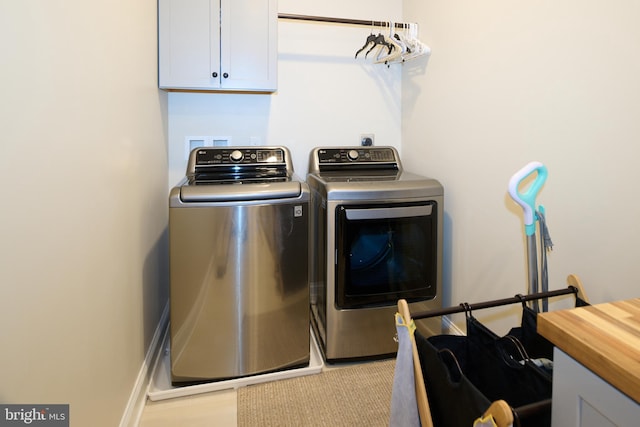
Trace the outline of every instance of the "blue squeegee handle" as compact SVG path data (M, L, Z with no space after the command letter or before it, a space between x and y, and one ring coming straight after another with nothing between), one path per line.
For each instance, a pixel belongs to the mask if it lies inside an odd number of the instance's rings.
M546 180L548 174L547 169L541 162L533 161L528 164L513 175L509 182L509 193L513 200L523 208L524 214L524 219L525 233L528 237L534 235L536 230L535 221L535 204L537 195ZM523 193L518 189L522 181L533 175L537 174L534 180L528 188Z

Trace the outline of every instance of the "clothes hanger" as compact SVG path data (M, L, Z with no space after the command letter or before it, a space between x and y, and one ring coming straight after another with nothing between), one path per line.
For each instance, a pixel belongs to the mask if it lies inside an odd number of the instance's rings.
M428 46L421 42L418 38L418 23L408 23L408 33L407 37L408 43L411 47L412 52L404 56L404 61L409 60L425 55L430 55L431 50Z
M406 34L407 24L403 22L402 27L402 34L394 31L393 38L397 41L400 46L402 50L400 55L401 61L399 62L405 62L405 55L412 53L411 49L408 44L405 37Z
M388 65L392 63L404 62L422 55L430 54L430 48L418 40L417 35L417 24L413 23L404 24L402 33L396 32L394 22L379 22L380 28L377 35L374 33L373 28L377 21L371 21L371 31L362 47L355 52L355 58L366 50L364 55L366 59L376 48L374 63L384 63ZM389 34L385 35L381 29L386 26L389 26Z
M365 59L368 55L370 53L377 47L379 47L378 51L381 51L383 46L387 48L389 53L392 51L393 47L387 40L384 35L380 32L379 32L374 41L375 44L366 52L365 57Z
M377 35L374 35L372 31L368 38L365 44L356 54L356 56L369 46L369 48L365 54L366 59L370 53L377 48L381 51L382 46L386 46L390 52L392 48L387 41L382 33L381 27L385 24L380 21L380 29ZM376 21L372 21L372 29L375 22Z
M393 36L395 25L393 22L388 22L389 28L389 36L384 36L385 40L392 48L388 51L386 55L381 55L382 51L378 52L375 63L382 63L389 64L396 61L401 56L402 52L402 47L396 40Z
M374 22L372 20L371 25L372 23L371 31L370 35L367 38L364 45L356 52L355 57L356 58L362 52L371 44L375 45L375 41L377 36L373 34L373 26Z

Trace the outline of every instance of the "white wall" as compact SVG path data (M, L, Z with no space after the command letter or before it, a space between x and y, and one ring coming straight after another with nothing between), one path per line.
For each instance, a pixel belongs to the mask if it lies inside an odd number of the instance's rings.
M610 3L577 0L524 2L497 0L480 2L465 0L456 2L404 0L404 19L420 22L422 39L433 48L426 75L403 75L402 131L405 165L440 179L445 187L446 239L445 284L450 290L450 304L507 297L526 291L526 250L522 228L522 212L505 193L510 176L531 160L541 161L548 167L549 177L537 200L547 208L547 220L555 247L549 258L551 289L566 287L565 277L572 272L581 276L593 303L638 297L637 277L640 200L635 195L640 172L638 167L640 127L640 57L637 53L639 3L629 0ZM514 322L497 314L489 316L504 327Z
M279 20L278 91L272 95L192 93L169 93L169 187L174 186L185 174L186 162L184 136L232 136L233 145L249 145L251 136L259 138L263 145L285 145L291 150L296 173L302 177L306 175L309 153L315 146L359 144L361 134L374 133L377 145L400 146L401 124L401 69L399 65L388 67L354 56L371 32L370 28L347 25ZM347 2L335 0L321 2L286 0L279 0L279 12L286 13L358 19L401 20L401 0L351 1Z
M441 179L446 189L446 244L445 278L450 304L508 296L526 290L525 251L520 212L505 194L509 176L532 158L545 162L551 174L539 200L546 206L555 249L550 257L551 287L563 287L567 273L580 274L594 303L637 296L635 274L640 203L633 196L637 178L638 94L640 60L634 50L640 31L634 23L640 7L630 0L609 4L593 1L515 3L499 0L483 2L387 1L279 1L280 12L356 18L418 21L421 25L421 37L434 51L429 62L388 68L352 58L370 31L360 27L280 21L279 91L273 95L166 94L156 89L156 1L3 2L0 7L3 94L0 106L0 174L4 183L0 244L0 379L1 403L71 403L72 425L117 425L167 296L166 269L167 189L184 175L184 135L231 135L241 145L258 136L266 143L291 147L298 174L305 175L308 152L315 146L357 143L360 133L376 133L376 144L401 145L405 168ZM497 315L490 320L502 327L512 321Z
M0 402L29 404L70 403L72 426L115 426L120 420L166 300L167 163L163 111L166 115L166 95L156 88L156 1L61 1L34 0L0 3L0 38L2 93L0 104L0 176L4 187L0 228Z

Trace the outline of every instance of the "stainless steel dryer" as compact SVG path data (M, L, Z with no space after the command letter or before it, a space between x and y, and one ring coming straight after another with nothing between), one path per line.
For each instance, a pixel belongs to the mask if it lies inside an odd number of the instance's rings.
M174 384L192 383L232 378L308 365L310 353L309 300L309 192L307 184L295 176L289 152L285 147L214 147L197 149L191 152L185 178L171 191L169 200L171 377Z
M408 301L411 310L418 311L440 308L442 304L442 284L443 186L436 180L403 171L397 151L391 147L320 147L311 152L307 180L311 193L313 259L311 265L311 303L312 323L325 359L329 362L357 359L388 357L396 352L394 315L397 310L397 300L403 298ZM419 322L418 326L425 335L440 333L441 327L437 318Z

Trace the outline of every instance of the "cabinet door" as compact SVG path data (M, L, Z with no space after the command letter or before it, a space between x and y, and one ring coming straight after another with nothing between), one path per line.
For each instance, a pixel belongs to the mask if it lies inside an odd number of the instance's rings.
M221 0L221 88L229 90L267 91L275 91L277 86L277 0Z
M159 87L166 89L216 89L220 87L220 0L158 0L159 51Z
M637 426L640 415L640 405L571 357L556 347L554 351L554 358L552 416L552 427L596 427Z

